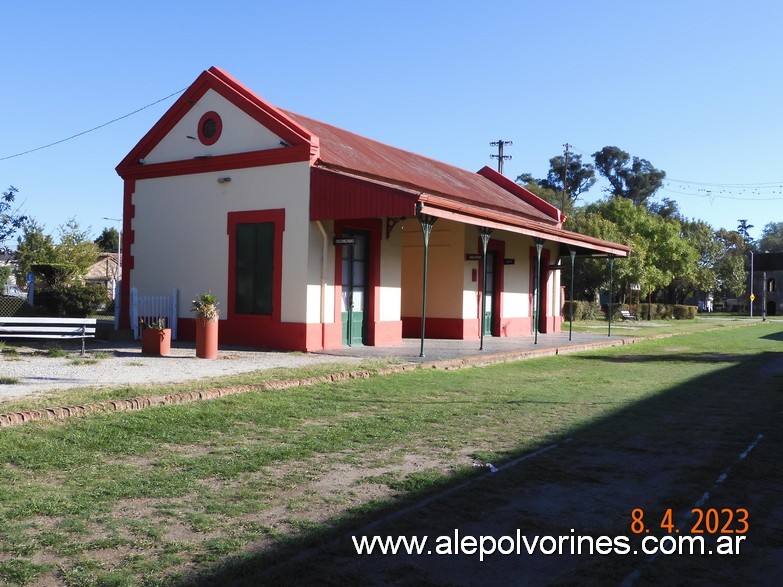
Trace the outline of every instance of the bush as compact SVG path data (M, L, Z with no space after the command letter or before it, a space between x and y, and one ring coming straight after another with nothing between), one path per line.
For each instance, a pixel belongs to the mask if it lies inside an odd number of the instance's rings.
M62 286L41 288L35 295L35 304L39 313L48 316L69 317L83 317L96 312L108 302L108 294L105 288L99 285L68 285Z
M678 319L694 319L697 314L697 306L676 305L672 305L657 303L652 305L651 319L655 320ZM637 315L642 319L647 319L649 305L645 303L639 305L639 309Z
M695 319L697 312L697 306L679 305L673 305L672 308L672 314L675 319Z
M574 321L603 319L603 314L600 305L594 302L574 300ZM570 318L570 302L567 301L564 303L562 316L567 320Z

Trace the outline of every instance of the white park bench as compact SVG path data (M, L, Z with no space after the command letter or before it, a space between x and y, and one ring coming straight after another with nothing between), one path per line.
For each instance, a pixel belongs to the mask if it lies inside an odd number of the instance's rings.
M634 314L627 310L620 310L620 312L622 320L638 320L638 317Z
M82 356L85 352L85 338L94 338L96 329L96 318L28 317L0 317L0 339L14 338L31 339L82 339Z

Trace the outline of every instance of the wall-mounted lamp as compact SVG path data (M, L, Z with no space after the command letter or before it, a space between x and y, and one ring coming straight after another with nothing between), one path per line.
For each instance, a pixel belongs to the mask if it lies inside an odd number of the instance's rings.
M224 177L219 177L217 180L218 183L221 184L227 183L231 181L231 177L227 176L222 176Z

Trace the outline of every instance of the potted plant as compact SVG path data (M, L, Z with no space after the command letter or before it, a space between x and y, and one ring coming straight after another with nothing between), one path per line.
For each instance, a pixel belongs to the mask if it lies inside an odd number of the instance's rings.
M139 323L142 341L142 354L156 356L169 356L171 344L171 329L166 327L166 319L161 316L156 318L140 318Z
M211 292L207 292L198 296L192 302L192 306L191 310L196 314L196 354L198 358L215 359L218 355L218 334L219 312L217 299Z

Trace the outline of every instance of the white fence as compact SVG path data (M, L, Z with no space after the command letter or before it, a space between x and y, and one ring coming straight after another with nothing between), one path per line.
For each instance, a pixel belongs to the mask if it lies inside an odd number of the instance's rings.
M178 288L173 288L171 296L139 296L137 288L130 288L130 317L131 325L136 341L140 338L139 321L149 322L163 318L166 322L166 326L172 330L172 340L177 340Z

